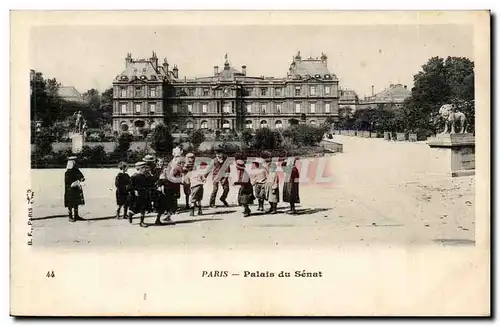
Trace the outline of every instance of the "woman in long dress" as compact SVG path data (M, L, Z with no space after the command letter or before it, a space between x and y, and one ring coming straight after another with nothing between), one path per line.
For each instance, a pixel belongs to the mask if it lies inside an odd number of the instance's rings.
M68 209L69 219L70 222L74 222L78 220L83 220L79 215L78 210L78 206L85 204L83 191L82 188L82 183L85 179L81 171L77 168L76 163L76 157L74 156L68 158L68 161L65 174L65 182L64 205Z
M283 201L290 204L290 210L286 213L296 214L295 204L300 203L299 192L299 177L300 177L298 169L295 165L296 159L294 159L290 164L290 166L287 166L287 162L285 160L282 164L283 168L285 172L284 180L283 193Z

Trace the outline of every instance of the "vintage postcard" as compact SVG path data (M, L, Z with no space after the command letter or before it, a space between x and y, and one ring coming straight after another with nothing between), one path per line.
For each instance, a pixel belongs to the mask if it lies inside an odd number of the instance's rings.
M11 18L11 204L10 229L11 315L19 316L490 316L490 13L486 11L143 11L12 11Z

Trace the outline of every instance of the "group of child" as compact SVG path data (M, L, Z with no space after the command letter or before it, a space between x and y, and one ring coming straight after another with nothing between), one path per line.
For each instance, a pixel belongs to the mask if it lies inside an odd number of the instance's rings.
M136 172L130 177L127 173L128 166L124 161L119 164L120 171L115 179L117 210L116 215L118 219L122 219L121 212L123 208L123 218L127 218L131 224L134 215L140 214L140 226L145 227L145 214L149 212L156 212L156 225L162 225L161 217L165 215L163 222L172 222L171 216L179 210L178 201L181 197L181 187L186 200L186 209L191 209L190 215L194 217L196 210L198 215L203 215L201 202L204 194L204 185L209 174L212 173L213 191L210 197L210 207L214 207L219 184L222 184L223 192L220 200L226 208L230 205L226 201L229 190L229 164L225 164L227 158L222 152L218 152L209 169L207 162L202 162L195 167L195 155L191 152L183 157L181 148L175 148L173 152L173 159L167 164L163 158L156 159L150 155L146 155L142 161L135 164ZM247 172L245 162L241 160L236 160L237 180L233 183L240 186L238 194L238 204L244 208L243 213L244 217L250 216L251 212L249 207L256 198L258 202L258 211L264 211L264 202L269 201L270 207L267 213L276 214L280 195L277 163L264 160L253 162L251 170ZM295 204L300 202L299 196L298 171L293 160L289 173L285 178L283 189L283 201L291 204L288 213L295 214ZM281 162L282 166L286 166L287 162Z

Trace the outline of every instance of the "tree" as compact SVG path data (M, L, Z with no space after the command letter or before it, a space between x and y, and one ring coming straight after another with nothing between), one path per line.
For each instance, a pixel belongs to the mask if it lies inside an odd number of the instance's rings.
M62 111L61 100L58 95L58 89L60 85L55 78L46 80L41 72L32 71L30 80L31 96L30 111L31 117L31 121L39 121L42 127L50 127L55 122L60 119L60 115Z
M152 133L151 139L151 146L158 154L167 155L171 153L174 146L174 141L170 131L164 124L158 124L154 129Z
M110 125L112 124L113 106L113 89L114 88L110 87L101 94L100 103L100 113L99 124L102 128L102 126Z
M188 142L192 145L195 150L197 150L201 144L205 141L205 134L202 130L196 129L190 134L188 138Z
M439 108L444 104L451 103L461 105L469 111L467 118L469 120L469 115L473 115L474 85L474 63L467 58L457 57L448 57L445 61L443 58L433 57L427 63L422 66L422 71L418 72L414 77L414 85L411 96L405 103L406 115L409 130L430 130L435 132L437 127L435 122Z

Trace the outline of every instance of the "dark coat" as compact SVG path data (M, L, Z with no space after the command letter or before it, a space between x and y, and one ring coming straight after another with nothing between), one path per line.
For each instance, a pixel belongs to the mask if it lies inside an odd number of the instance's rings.
M163 188L163 191L158 191L158 196L156 202L156 208L157 212L164 212L166 211L172 213L177 209L177 200L180 196L180 183L174 182L177 178L181 179L182 175L182 168L175 166L172 171L167 172L167 175L162 175L157 182L157 186ZM170 175L173 178L169 178ZM170 167L167 168L170 169Z
M243 170L239 170L237 171L238 175L238 181L235 182L235 185L240 185L240 188L238 194L238 205L247 205L252 204L255 199L254 193L253 192L253 188L250 181L250 178L247 172Z
M298 169L294 166L290 174L290 177L287 181L287 175L285 175L285 180L283 188L283 201L289 203L300 203L299 192L299 173Z
M150 205L148 193L149 187L149 182L148 177L144 174L139 173L135 173L130 179L130 190L128 198L129 208L133 213L143 213L148 209ZM138 195L134 194L137 190Z
M65 171L65 185L64 202L64 206L70 208L85 204L83 191L80 186L75 187L71 187L71 184L76 181L85 181L84 176L78 168L73 168Z
M119 172L115 179L116 195L116 201L117 205L123 205L127 204L128 187L130 183L130 177L127 173L121 172Z

